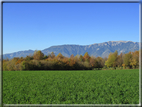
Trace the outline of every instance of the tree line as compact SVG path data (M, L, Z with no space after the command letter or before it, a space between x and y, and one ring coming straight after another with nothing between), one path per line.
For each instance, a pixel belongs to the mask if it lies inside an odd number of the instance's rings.
M40 51L35 51L33 55L32 56L28 56L24 58L22 57L14 57L13 59L9 60L10 59L3 60L3 71L14 71L33 70L83 70L102 69L106 69L110 68L115 69L117 68L122 69L129 69L133 68L134 69L139 67L139 51L130 52L125 54L123 53L122 52L119 56L117 51L114 52L109 54L108 58L104 57L106 58L90 56L89 55L87 51L84 55L85 56L79 55L74 56L73 54L69 57L67 57L63 56L60 52L56 57L53 51L50 55L45 55Z

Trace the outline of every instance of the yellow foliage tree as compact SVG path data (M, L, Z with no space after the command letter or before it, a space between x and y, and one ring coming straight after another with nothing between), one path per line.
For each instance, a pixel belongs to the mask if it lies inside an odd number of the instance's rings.
M59 60L64 58L64 57L60 52L57 56L58 61Z
M44 55L41 51L35 51L33 57L35 60L39 60L43 59Z
M89 52L86 52L83 57L85 60L85 61L89 62L90 61L90 57L88 53Z

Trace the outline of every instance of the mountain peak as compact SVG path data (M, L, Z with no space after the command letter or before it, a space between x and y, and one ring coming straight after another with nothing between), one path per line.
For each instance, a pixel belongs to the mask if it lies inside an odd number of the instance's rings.
M125 41L119 40L121 41L107 41L110 42L121 42L126 43L130 41Z

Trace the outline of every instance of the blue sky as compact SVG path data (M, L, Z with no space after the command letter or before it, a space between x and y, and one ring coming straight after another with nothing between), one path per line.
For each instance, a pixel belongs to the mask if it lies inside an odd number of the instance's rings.
M26 50L42 50L51 46L56 45L70 44L83 45L88 45L96 43L100 43L110 41L119 41L119 40L139 42L139 3L4 3L3 6L3 54L9 53Z

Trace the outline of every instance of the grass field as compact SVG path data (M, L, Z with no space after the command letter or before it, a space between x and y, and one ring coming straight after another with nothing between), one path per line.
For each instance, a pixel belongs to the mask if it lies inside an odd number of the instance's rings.
M95 71L91 70L77 71L3 71L3 103L6 104L138 104L139 102L139 71L138 69L132 70L133 69L129 70L101 70Z

